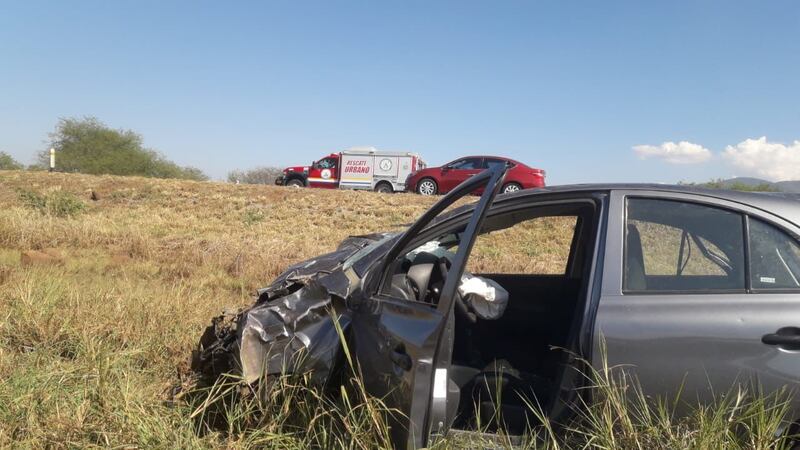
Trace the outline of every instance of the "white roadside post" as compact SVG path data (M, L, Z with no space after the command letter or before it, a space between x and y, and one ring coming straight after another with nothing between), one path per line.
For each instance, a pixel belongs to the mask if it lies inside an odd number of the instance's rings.
M49 172L53 172L55 168L55 150L56 149L52 148L50 150L50 165Z

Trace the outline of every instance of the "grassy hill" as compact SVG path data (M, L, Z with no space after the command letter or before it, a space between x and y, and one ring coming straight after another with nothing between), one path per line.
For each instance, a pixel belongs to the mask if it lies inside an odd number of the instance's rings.
M185 446L214 445L214 441L196 437L185 410L162 406L163 394L176 380L176 371L184 368L191 350L210 319L225 309L251 304L253 290L265 286L289 264L332 250L345 236L403 228L432 204L434 199L409 194L383 195L365 192L289 189L281 187L39 172L0 171L0 316L4 318L0 332L0 444L16 440L33 444L69 445L172 442ZM522 271L536 250L524 249L527 259L502 254L502 238L487 240L476 264L498 263ZM552 226L548 232L562 234Z
M224 309L250 305L254 289L264 286L291 263L334 249L339 241L349 235L404 228L436 200L408 194L383 195L366 192L291 189L266 186L0 170L0 420L0 447L244 448L265 444L274 448L305 447L304 434L286 435L284 429L263 421L229 430L227 434L199 432L189 404L167 402L169 391L186 368L191 351L208 321ZM488 236L476 246L473 270L494 267L500 271L557 271L570 237L570 224L551 219ZM719 442L682 422L672 430L668 419L643 431L641 443L636 430L622 430L620 446L634 448L650 441L646 432L655 433L666 445L698 435L717 444L729 442L728 430L741 424L736 420L714 422L716 410L708 410L713 433L722 433ZM371 448L368 438L351 439L352 429L341 435L356 447ZM606 428L612 441L618 431L613 424ZM286 405L297 407L297 399L288 398ZM599 419L598 430L608 424ZM734 417L723 411L720 418Z
M0 318L0 447L14 440L32 445L78 446L129 443L146 446L191 447L215 445L213 439L196 437L185 410L163 406L164 390L169 388L210 318L227 308L250 304L252 291L265 285L291 263L328 251L346 236L394 228L415 218L432 200L406 195L385 196L368 193L285 189L277 187L17 171L0 171Z

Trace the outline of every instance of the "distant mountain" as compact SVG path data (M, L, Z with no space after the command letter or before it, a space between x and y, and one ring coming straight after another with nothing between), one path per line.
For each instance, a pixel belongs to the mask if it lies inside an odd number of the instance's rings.
M728 179L720 180L720 184L724 186L728 187L736 185L743 185L753 187L763 185L773 185L773 183L769 181L762 179L751 177L736 177Z
M774 186L783 192L794 193L800 193L800 180L796 180L790 181L782 181L773 183L773 187Z
M714 187L733 188L744 186L752 188L758 187L766 185L780 192L795 193L800 193L800 180L791 180L775 182L771 182L767 180L751 177L735 177L728 179L721 180L711 183L717 185Z

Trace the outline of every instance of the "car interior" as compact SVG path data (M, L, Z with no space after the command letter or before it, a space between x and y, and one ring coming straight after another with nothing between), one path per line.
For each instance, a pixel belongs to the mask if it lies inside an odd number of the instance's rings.
M513 434L523 434L527 425L536 421L529 405L536 405L546 412L556 399L570 344L570 339L579 329L586 281L591 258L595 231L595 204L583 201L552 206L542 206L487 216L478 238L532 219L565 216L574 219L574 224L565 270L558 274L498 273L501 271L472 274L496 282L509 294L505 311L490 320L479 317L464 298L456 296L453 352L449 374L448 405L457 404L451 428L492 432L500 427ZM460 230L451 230L405 254L391 279L390 296L436 305L458 244ZM548 244L535 242L529 247Z

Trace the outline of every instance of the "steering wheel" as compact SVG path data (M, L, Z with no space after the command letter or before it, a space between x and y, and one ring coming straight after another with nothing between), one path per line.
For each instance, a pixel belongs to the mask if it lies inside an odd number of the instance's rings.
M455 310L471 323L477 323L477 316L471 312L463 297L459 294L458 289L454 292ZM443 285L445 284L451 264L450 260L444 257L441 257L438 262Z

